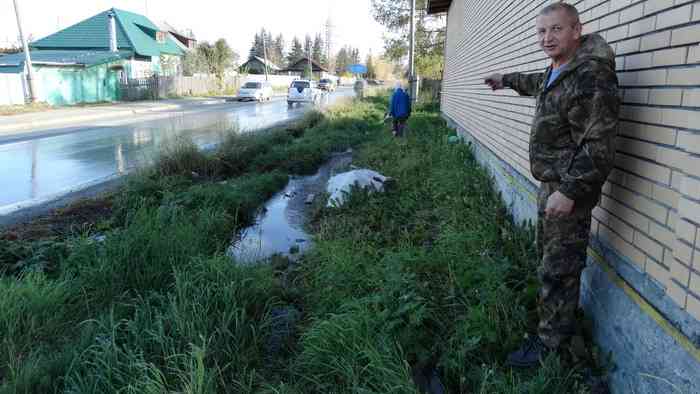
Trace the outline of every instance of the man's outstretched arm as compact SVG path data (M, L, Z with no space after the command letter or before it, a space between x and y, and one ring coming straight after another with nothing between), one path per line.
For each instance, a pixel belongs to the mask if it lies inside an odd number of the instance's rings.
M485 79L485 83L490 86L493 91L507 87L514 90L523 96L533 96L537 95L544 78L544 73L525 74L517 73L504 74L493 74Z

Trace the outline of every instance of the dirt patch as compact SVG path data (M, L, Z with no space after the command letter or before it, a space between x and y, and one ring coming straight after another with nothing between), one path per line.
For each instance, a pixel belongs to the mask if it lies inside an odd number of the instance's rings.
M112 214L113 203L111 195L98 198L79 200L63 208L58 208L45 215L25 223L17 224L5 229L0 230L0 238L9 241L35 241L52 238L63 238L71 234L94 230L99 230L98 225L110 218Z

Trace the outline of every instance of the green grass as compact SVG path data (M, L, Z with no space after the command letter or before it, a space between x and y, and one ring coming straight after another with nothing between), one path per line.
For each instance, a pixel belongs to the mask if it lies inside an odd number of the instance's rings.
M382 123L387 99L380 95L323 114L313 113L295 125L257 134L230 134L215 152L204 155L186 140L167 150L154 166L130 178L113 200L113 211L104 242L94 241L89 230L61 239L56 249L4 241L0 246L4 266L21 257L26 262L0 278L0 393L416 393L410 374L414 364L436 363L450 393L583 393L577 372L568 372L554 356L539 371L515 372L503 366L503 359L533 324L536 283L532 232L513 225L486 173L479 168L467 146L447 144L449 131L432 106L418 109L409 123L411 132L408 140L393 140ZM286 183L289 174L310 174L334 152L353 147L356 164L370 167L396 179L398 186L384 194L353 193L344 208L315 207L312 228L318 239L313 250L281 280L286 262L252 267L236 267L224 254L232 233L249 223L259 206ZM272 309L291 306L303 312L292 341L271 361L266 354L266 344L272 334Z

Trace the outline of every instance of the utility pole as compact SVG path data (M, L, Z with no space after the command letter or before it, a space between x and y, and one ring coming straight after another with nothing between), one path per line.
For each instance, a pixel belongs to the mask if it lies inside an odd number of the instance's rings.
M410 19L410 38L409 61L409 72L410 94L411 100L416 103L417 95L417 90L415 70L415 6L416 0L411 0Z
M268 64L266 48L266 33L263 29L262 34L263 51L264 59L265 79L267 82L268 80Z
M308 60L309 69L310 73L309 78L310 81L313 80L313 73L312 54L312 46L314 45L309 45Z
M13 0L14 4L18 27L21 42L24 50L25 56L25 66L27 70L27 79L29 91L29 101L33 104L36 100L36 95L37 93L34 81L34 77L32 64L27 41L26 41L23 33L21 20L20 13L18 5L17 0Z

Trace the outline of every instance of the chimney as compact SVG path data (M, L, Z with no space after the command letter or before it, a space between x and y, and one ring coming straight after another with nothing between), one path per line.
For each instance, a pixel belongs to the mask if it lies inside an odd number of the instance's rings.
M116 27L116 23L115 14L113 10L108 13L109 23L109 47L111 52L118 52L117 40Z

